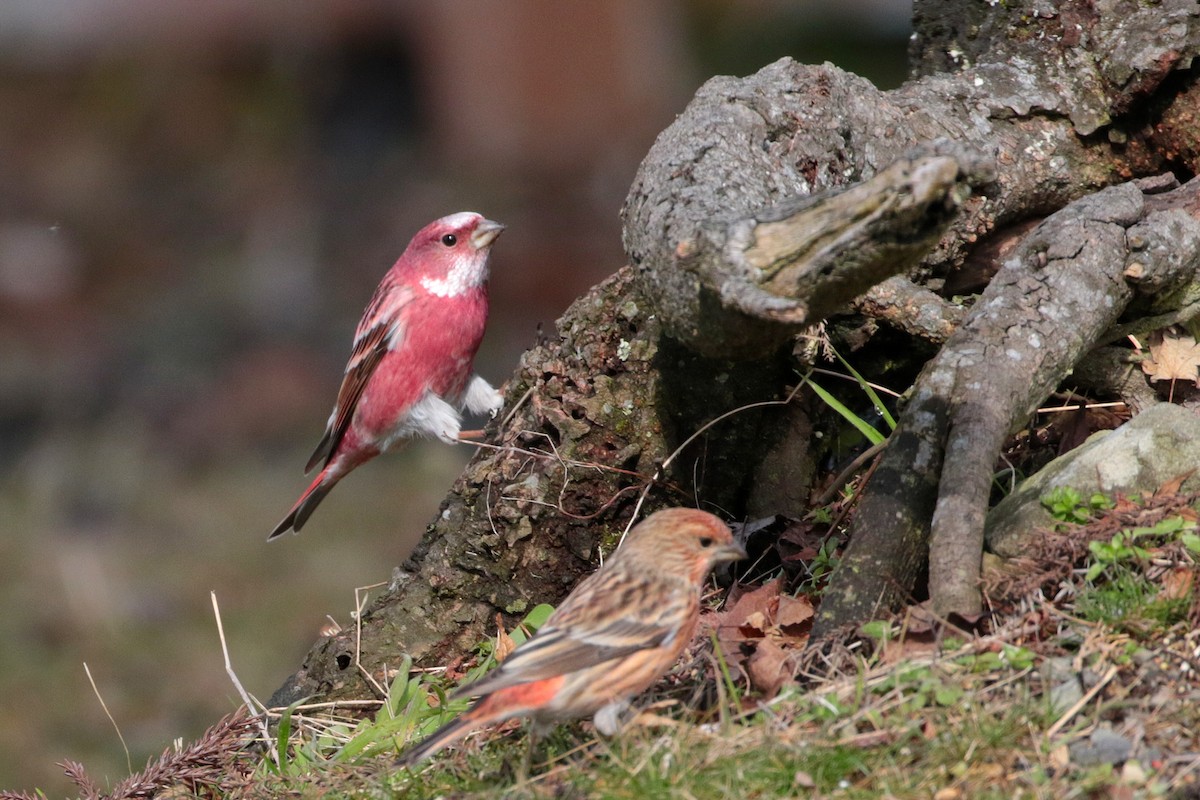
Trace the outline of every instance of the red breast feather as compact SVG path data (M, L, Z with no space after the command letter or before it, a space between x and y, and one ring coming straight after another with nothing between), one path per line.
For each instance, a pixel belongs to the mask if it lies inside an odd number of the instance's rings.
M454 404L463 391L473 369L473 360L482 339L488 311L488 301L485 287L458 297L443 298L419 291L416 298L405 307L400 315L404 331L403 341L384 355L362 395L346 436L338 449L339 453L363 444L380 445L405 418L412 406L429 390Z

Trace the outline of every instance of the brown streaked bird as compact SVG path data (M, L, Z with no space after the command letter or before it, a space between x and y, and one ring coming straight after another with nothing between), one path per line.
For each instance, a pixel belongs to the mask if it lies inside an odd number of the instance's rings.
M657 511L632 529L614 555L594 574L581 581L533 637L516 649L499 667L474 684L461 688L451 696L479 696L470 709L400 756L398 765L409 766L483 726L522 716L531 718L531 741L560 721L592 715L598 731L609 736L619 728L619 716L630 701L670 669L691 641L699 618L701 589L715 564L746 558L744 550L733 542L729 528L714 515L696 509L674 508Z

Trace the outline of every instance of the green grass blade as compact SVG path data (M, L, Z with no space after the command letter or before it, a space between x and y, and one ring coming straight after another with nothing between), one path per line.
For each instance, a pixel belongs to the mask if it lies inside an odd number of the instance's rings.
M885 441L886 437L853 412L826 390L811 380L807 375L801 379L831 408L839 414L858 430L873 445L877 445Z
M866 380L835 348L833 353L840 362L856 380L871 402L873 406L883 419L888 427L889 431L894 430L897 422L872 386Z

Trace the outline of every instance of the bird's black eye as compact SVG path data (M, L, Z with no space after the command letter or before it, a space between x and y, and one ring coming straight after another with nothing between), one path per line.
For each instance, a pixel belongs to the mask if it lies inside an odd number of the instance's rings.
M448 247L452 247L456 245L458 240L454 234L446 234L442 236L441 241L444 245Z
M706 548L712 545L714 540L709 537L703 537L699 539L699 543L702 547Z

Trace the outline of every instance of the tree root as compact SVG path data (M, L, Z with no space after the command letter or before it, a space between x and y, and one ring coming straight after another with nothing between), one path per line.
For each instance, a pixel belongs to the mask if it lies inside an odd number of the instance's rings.
M1050 217L1029 234L1003 264L962 325L920 377L853 524L849 546L825 599L816 634L872 615L881 607L894 605L914 590L915 565L928 555L930 595L936 615L976 619L982 611L979 582L984 527L996 454L1013 426L1022 423L1116 321L1133 300L1139 286L1130 280L1129 264L1139 263L1138 277L1153 275L1156 285L1194 284L1200 260L1200 221L1189 214L1200 191L1200 181L1194 181L1151 204L1134 182L1114 187L1076 201Z

